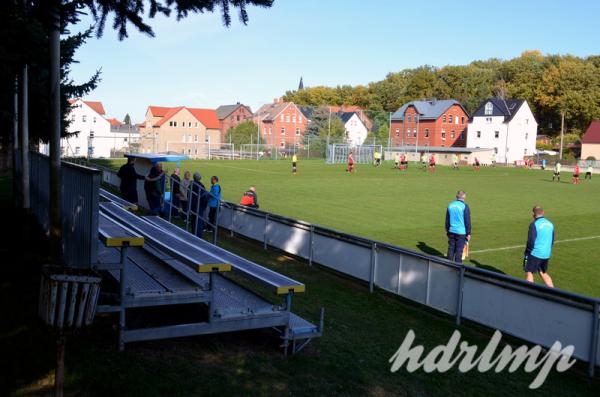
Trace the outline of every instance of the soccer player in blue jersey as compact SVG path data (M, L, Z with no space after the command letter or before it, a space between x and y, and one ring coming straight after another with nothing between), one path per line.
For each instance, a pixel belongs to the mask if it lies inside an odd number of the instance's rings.
M553 282L547 271L553 245L554 241L554 226L549 220L545 218L543 209L539 206L535 206L532 211L534 220L529 227L527 244L524 255L524 270L526 274L526 280L530 282L534 280L533 273L539 273L544 283L549 287L553 287Z
M467 241L469 241L471 236L471 223L469 206L465 202L466 194L463 190L456 193L456 200L452 201L448 206L446 214L445 228L448 238L448 247L447 258L451 261L462 263L462 256L464 247Z

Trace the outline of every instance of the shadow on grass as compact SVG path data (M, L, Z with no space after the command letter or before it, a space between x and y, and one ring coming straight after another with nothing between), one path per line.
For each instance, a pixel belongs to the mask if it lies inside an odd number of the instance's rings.
M422 241L418 242L417 247L420 251L426 254L427 254L440 257L446 257L446 255L442 252L435 248Z
M470 262L478 268L479 268L491 271L502 274L506 274L506 273L499 269L495 267L489 265L483 264L480 262L476 260L470 260Z

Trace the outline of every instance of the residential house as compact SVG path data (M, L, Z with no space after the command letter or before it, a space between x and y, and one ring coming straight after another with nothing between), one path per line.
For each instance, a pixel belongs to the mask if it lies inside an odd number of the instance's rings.
M225 143L225 136L228 130L235 127L239 124L245 121L252 120L253 114L249 107L238 102L237 104L231 105L224 105L217 107L216 112L220 123L221 137L221 141Z
M586 159L593 156L596 160L600 160L600 120L596 120L591 122L584 135L582 139L581 155L581 159Z
M527 156L534 155L536 147L537 122L526 100L520 99L507 99L491 98L482 102L473 115L468 127L467 146L475 148L493 148L496 154L496 161L500 163L510 163L522 161Z
M352 146L357 146L363 144L367 136L368 132L367 128L359 116L356 112L343 112L336 115L341 119L344 124L345 131L346 137L347 142Z
M540 146L551 146L552 144L552 139L550 136L546 135L537 135L536 140L536 145Z
M332 114L336 113L353 112L357 114L360 119L366 127L368 131L372 131L373 123L360 106L352 105L345 105L337 106L333 105L328 107Z
M308 120L297 105L292 102L285 102L280 98L274 100L273 104L267 104L260 107L255 115L255 122L258 123L264 143L272 146L276 146L280 148L293 147L297 148L301 146L304 134L308 124Z
M189 108L184 106L170 107L149 106L145 116L145 124L141 131L141 151L145 153L173 153L184 154L194 158L207 158L211 149L220 149L221 139L221 126L216 111L212 109Z
M61 157L79 157L110 158L117 152L122 152L128 149L130 139L137 140L140 134L114 130L111 126L119 120L105 118L106 113L102 102L85 100L78 98L69 100L70 110L66 118L69 124L67 130L68 138L61 139ZM49 149L47 144L40 143L40 152L47 154Z
M391 117L391 138L393 146L414 146L459 147L465 147L468 121L468 113L458 101L452 99L444 100L433 99L429 100L412 101L403 105Z

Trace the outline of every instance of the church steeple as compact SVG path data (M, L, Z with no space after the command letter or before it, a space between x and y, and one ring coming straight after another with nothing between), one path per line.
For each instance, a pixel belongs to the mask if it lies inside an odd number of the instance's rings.
M304 88L303 80L302 75L299 82L298 90L303 90Z

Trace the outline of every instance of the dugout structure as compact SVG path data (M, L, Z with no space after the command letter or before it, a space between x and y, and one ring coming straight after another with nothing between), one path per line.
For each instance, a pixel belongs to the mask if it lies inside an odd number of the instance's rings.
M346 164L350 152L352 151L353 157L355 163L372 163L374 159L374 153L377 151L382 154L382 145L361 145L353 146L346 144L331 144L327 146L326 157L326 163L329 164L340 164L338 163Z

